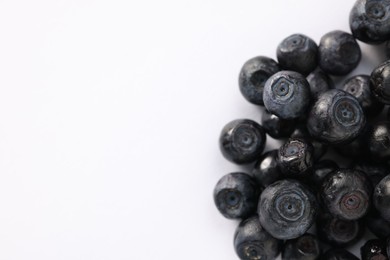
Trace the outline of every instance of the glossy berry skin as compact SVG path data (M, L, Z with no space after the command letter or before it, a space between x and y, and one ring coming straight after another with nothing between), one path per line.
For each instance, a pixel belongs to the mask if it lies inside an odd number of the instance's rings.
M302 236L293 240L289 240L285 243L284 248L282 252L282 260L316 260L321 255L321 251L320 247L319 242L315 236L311 234L307 233Z
M263 91L265 83L270 76L274 74L280 70L278 63L274 60L270 58L263 56L257 56L247 61L243 66L240 72L239 77L239 87L240 91L246 100L254 104L259 105L263 105Z
M286 120L282 119L275 115L270 113L266 110L264 110L262 114L261 120L261 124L268 135L275 139L286 138L284 137L289 137L294 130L295 128L295 121L293 120Z
M371 239L373 240L368 240L361 248L361 254L362 260L388 260L388 258L386 250L386 246L385 241L384 241L377 239Z
M280 147L278 151L278 162L280 169L285 176L290 177L300 177L308 175L314 163L314 159L313 152L314 154L314 149L310 142L309 142L304 139L296 138L290 138L287 142Z
M269 78L265 84L263 96L264 105L269 112L276 115L282 119L296 119L303 115L306 111L310 103L310 87L305 77L296 72L290 71L280 71Z
M320 260L359 260L359 258L355 256L346 250L341 248L337 249L334 248L329 250L322 256L321 256Z
M317 205L315 197L304 185L297 181L287 179L278 181L270 185L262 192L258 206L258 213L262 226L274 237L280 239L293 239L302 235L310 228L314 221L317 210Z
M369 210L371 193L372 188L367 177L363 172L353 169L340 169L327 175L323 181L320 192L322 202L325 207L333 216L346 220L355 220L364 216Z
M317 220L317 230L318 238L322 241L336 247L342 247L354 244L356 242L360 239L364 228L358 220L349 221L340 219L333 216L327 213L323 213Z
M258 183L261 187L266 187L278 180L282 179L282 174L279 168L277 160L278 152L278 150L271 150L271 151L264 153L256 163L253 169L252 174L256 179Z
M384 164L378 163L374 163L371 161L367 161L361 160L354 164L352 167L353 168L361 171L364 172L369 179L372 185L370 186L375 187L386 175L390 174L390 172L389 167Z
M363 110L367 116L375 116L381 113L384 107L384 105L377 100L371 93L370 86L370 76L366 75L357 75L348 79L341 88L343 90L347 92L356 98L359 102Z
M320 94L327 91L328 90L334 88L335 85L333 81L325 72L320 69L316 69L316 70L310 73L306 78L310 86L310 89L312 100L316 100Z
M390 222L388 222L381 217L379 212L374 208L371 208L370 212L369 213L365 218L365 223L367 227L373 234L379 238L384 239L385 239L390 236Z
M255 122L251 120L247 119L239 119L230 122L224 127L220 134L219 143L220 149L224 157L228 160L235 163L239 164L243 164L252 162L256 160L262 153L264 149L266 141L266 134L262 126Z
M350 13L349 21L351 30L354 37L364 42L371 44L378 44L387 40L390 38L390 2L387 0L382 1L368 0L359 0L355 2L355 3Z
M368 149L372 159L379 162L384 162L390 159L390 122L379 122L371 126L367 134L367 143Z
M314 164L312 172L312 175L309 176L311 183L318 187L321 185L325 177L330 173L339 169L339 167L336 162L335 162L331 160L323 160Z
M320 95L318 99L311 108L308 118L307 124L307 128L312 137L322 142L333 144L344 144L350 142L363 132L366 123L366 119L362 109L355 97L341 90L336 89L332 89Z
M377 100L384 104L390 105L390 60L387 60L374 69L371 74L370 79L370 88L373 95Z
M332 75L341 76L345 75L349 73L356 68L360 61L361 57L361 52L360 48L358 44L352 35L345 32L336 30L328 33L323 36L320 41L319 48L319 65L321 69L327 73Z
M214 189L213 195L215 204L217 208L223 216L229 219L234 219L245 218L255 213L259 194L259 190L254 178L244 173L238 172L233 172L235 173L230 173L222 177L217 183Z
M280 66L285 70L289 70L298 72L304 75L307 75L317 67L318 57L318 47L316 43L310 38L304 35L300 34L293 34L284 39L277 47L277 58Z
M382 218L390 222L390 175L388 175L382 179L376 186L373 193L373 202L375 207L382 217Z
M274 238L261 226L258 216L254 216L242 221L237 228L235 232L234 239L234 244L235 250L240 259L245 260L263 259L267 260L271 260L276 258L280 251L282 245L282 241Z

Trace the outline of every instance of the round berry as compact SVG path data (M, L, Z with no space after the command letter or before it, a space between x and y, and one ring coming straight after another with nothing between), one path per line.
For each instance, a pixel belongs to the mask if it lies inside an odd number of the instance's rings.
M260 218L260 222L265 229L274 237L280 239L293 239L302 235L310 228L314 221L317 210L317 205L315 197L308 189L299 182L294 180L280 180L270 185L262 192L258 206L258 214Z
M371 190L372 188L366 175L360 171L352 169L340 169L327 175L324 180L321 187L320 194L323 204L329 213L336 217L346 220L355 220L364 216L368 211L370 204Z
M222 153L225 158L232 162L239 164L243 164L252 162L259 158L263 151L265 146L266 140L266 134L263 128L257 123L251 120L247 119L240 119L229 122L223 129L220 135L219 141L219 145Z
M360 239L363 230L361 225L359 221L357 220L350 221L337 218L329 214L326 213L319 216L317 220L317 230L319 239L327 243L337 247L344 246L352 245Z
M387 60L374 69L371 74L370 79L370 86L371 92L377 100L385 104L389 105L390 103L390 60Z
M361 52L360 48L358 44L352 35L345 32L336 30L328 33L323 36L320 41L319 48L319 67L327 73L333 75L341 76L345 75L349 73L356 68L360 61L361 57Z
M310 103L310 86L304 76L296 72L290 71L280 71L269 78L265 84L263 96L264 104L267 110L271 113L276 115L282 119L294 119L304 115Z
M251 103L258 105L263 105L263 91L265 83L270 76L274 74L280 70L279 66L276 61L270 58L263 56L259 56L251 59L246 62L243 66L240 72L239 77L239 87L241 92L245 99Z
M242 221L237 228L235 232L234 239L234 244L235 250L240 259L244 260L265 259L275 259L279 253L283 242L280 240L273 238L260 224L258 216L254 216Z
M289 70L298 72L304 75L307 75L317 67L318 57L318 47L316 43L310 38L304 35L300 34L293 34L286 38L278 45L277 50L277 58L280 66L285 70Z
M314 163L314 158L313 154L314 150L312 145L304 139L295 138L291 138L283 145L279 148L278 153L278 160L279 166L281 170L286 176L293 177L298 177L307 175L310 171Z
M266 153L264 153L256 163L254 167L252 172L253 176L257 179L258 183L263 187L266 187L278 180L282 178L282 174L279 168L277 160L278 152L278 150L273 150Z
M336 89L332 89L320 95L318 99L310 110L307 123L307 128L312 137L320 141L331 144L337 144L350 142L363 132L366 122L365 116L359 102L351 95L341 90Z
M355 3L350 13L349 20L351 30L354 37L364 42L373 44L377 44L385 41L390 38L390 2L388 1L357 0Z
M381 113L384 107L384 105L377 100L371 93L370 86L370 77L367 75L358 75L352 77L347 80L341 88L343 90L354 96L357 99L366 115L371 116L375 116Z
M388 175L382 179L376 186L374 190L373 198L373 202L375 206L375 207L380 214L385 220L390 222L390 175Z
M224 176L218 181L214 189L214 201L217 208L223 216L230 219L245 218L255 213L258 199L259 191L256 182L252 177L247 174L239 172L234 172L236 173L231 173Z

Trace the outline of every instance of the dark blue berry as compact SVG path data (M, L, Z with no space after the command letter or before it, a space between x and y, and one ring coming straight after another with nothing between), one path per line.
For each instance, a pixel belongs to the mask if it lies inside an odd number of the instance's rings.
M373 202L375 206L375 207L382 217L385 220L390 222L390 175L388 175L382 179L376 186L374 190L373 197Z
M320 141L331 144L338 144L350 142L363 132L366 122L365 116L359 103L356 98L344 91L336 89L333 89L321 94L311 109L308 117L307 128L312 137Z
M314 221L317 210L317 205L315 197L308 189L299 182L294 180L280 180L270 185L262 192L258 206L258 212L262 226L274 237L280 239L293 239L302 235L310 228Z
M334 85L335 86L333 81L325 72L320 69L316 69L316 70L309 74L306 78L310 86L310 90L312 99L314 102L318 97L319 95L328 90L334 88Z
M316 260L321 255L321 251L320 247L319 242L315 236L311 234L307 233L302 236L296 239L290 240L287 241L284 246L284 250L282 252L282 260Z
M280 70L279 66L276 61L270 58L262 56L258 56L251 59L246 62L243 66L239 75L239 87L241 92L245 99L251 103L258 105L263 105L263 91L265 83L270 76L274 74Z
M344 220L334 217L331 214L325 213L318 217L317 222L317 228L318 238L322 241L336 247L342 247L354 244L361 238L363 232L363 228L361 224L358 220Z
M368 149L372 159L379 162L384 162L390 159L390 122L378 122L373 125L368 131L366 138L368 146Z
M376 99L384 104L390 105L390 60L387 60L374 69L371 74L370 79L370 88L372 93Z
M282 119L294 119L304 115L310 103L310 87L305 77L296 72L290 71L280 71L269 78L265 84L263 96L264 105L269 112L276 115Z
M257 123L251 120L247 119L239 119L229 122L223 129L220 135L219 143L221 151L225 158L232 162L239 164L243 164L252 162L259 158L263 151L265 146L266 140L266 134L263 128Z
M347 250L339 248L337 249L333 248L329 250L319 259L324 260L358 260L360 259L347 251Z
M307 129L306 125L298 125L290 137L293 138L297 138L304 139L311 143L314 149L314 161L318 161L321 157L325 155L328 149L328 145L320 142L312 138L309 133Z
M296 138L291 138L284 144L279 148L278 153L278 163L282 173L289 177L301 177L309 174L314 163L314 157L313 155L314 149L310 142L308 142L304 139Z
M213 195L215 204L221 214L227 218L232 219L245 218L255 213L258 201L259 191L258 187L254 178L244 173L236 172L225 175L221 178L215 186Z
M286 120L282 119L275 115L270 113L266 110L264 110L262 114L261 120L261 124L265 130L267 134L273 138L278 139L282 138L289 137L294 130L295 128L295 121L293 120Z
M282 241L274 238L261 226L258 216L254 216L242 221L237 228L235 232L234 240L234 244L235 250L240 259L245 260L267 259L271 260L276 258L280 251L282 245Z
M341 219L350 220L355 220L364 216L368 211L370 204L371 192L372 188L366 175L361 171L353 169L340 169L327 175L322 184L320 195L324 206L332 215Z
M317 67L318 57L318 47L316 43L310 38L304 35L300 34L293 34L286 38L278 45L277 50L277 58L280 66L285 70L289 70L298 72L304 75L307 75Z
M255 165L252 172L253 176L257 179L258 183L263 187L266 187L278 180L282 178L282 174L279 168L277 161L278 150L272 150L262 155Z
M345 32L336 30L328 33L323 36L320 41L319 48L319 66L328 74L341 76L349 73L356 68L360 61L361 57L361 51L359 46L353 36Z
M386 245L385 241L378 239L371 239L373 240L368 240L361 248L361 254L362 260L388 260L388 258L386 250Z
M371 93L370 88L370 76L366 75L358 75L352 77L347 80L341 88L343 90L354 96L359 102L363 110L367 116L375 116L381 113L384 107L384 105L377 100Z
M387 0L359 0L355 2L355 3L350 13L349 21L351 30L354 37L364 42L372 44L377 44L385 41L390 38L390 2Z

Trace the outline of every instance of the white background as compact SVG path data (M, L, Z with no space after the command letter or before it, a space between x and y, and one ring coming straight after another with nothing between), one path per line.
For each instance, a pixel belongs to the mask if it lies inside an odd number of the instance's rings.
M224 124L236 118L260 119L259 108L246 102L239 92L237 81L239 70L245 61L257 55L275 56L275 48L281 40L292 33L304 33L318 42L323 34L336 29L349 31L348 16L354 0L328 0L324 1L302 0L243 1L209 0L188 1L178 0L152 1L112 0L108 1L78 0L0 0L0 259L76 260L81 259L237 259L233 249L233 235L237 222L224 219L213 205L212 191L217 180L226 173L242 169L226 161L218 150L218 135ZM378 63L371 47L363 45L363 65L352 73L369 72ZM267 150L276 144L269 142Z

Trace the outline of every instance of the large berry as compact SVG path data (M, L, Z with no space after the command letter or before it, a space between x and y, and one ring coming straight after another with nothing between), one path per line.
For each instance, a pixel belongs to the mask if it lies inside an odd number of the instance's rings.
M217 208L223 216L230 219L245 218L255 213L256 210L259 192L256 182L253 178L245 173L235 172L236 173L231 173L224 176L219 180L214 189L214 201Z
M237 228L235 232L234 239L234 244L235 250L240 259L244 260L267 259L271 260L275 258L279 253L282 245L282 241L274 238L261 226L258 216L253 216L241 222Z
M375 206L375 207L381 215L385 220L390 222L390 175L388 175L382 179L376 186L374 190L373 197L373 202Z
M325 207L333 216L346 220L355 220L364 216L368 211L370 204L371 192L372 188L366 175L361 171L353 169L340 169L327 175L323 181L320 193L322 201Z
M310 228L314 221L317 210L317 205L315 197L308 189L299 182L294 180L282 180L274 183L269 186L262 192L258 206L258 212L262 226L274 237L280 239L293 239L302 235Z
M370 90L370 76L366 75L358 75L350 78L345 82L341 89L347 92L355 97L359 102L362 108L366 115L373 116L379 115L385 106L377 100L372 94Z
M359 0L355 2L355 3L350 13L349 21L351 30L355 38L367 43L377 44L385 41L390 38L390 1L386 0Z
M375 97L378 100L384 104L390 105L390 60L387 60L374 69L371 74L370 79L370 88L372 93Z
M225 126L222 131L220 135L219 144L221 151L224 157L230 161L240 164L249 163L255 161L261 154L263 152L266 141L266 134L263 128L257 123L251 120L247 119L240 119L232 121Z
M340 76L345 75L349 73L356 68L360 61L361 57L361 52L360 48L358 44L352 35L342 31L333 31L326 34L321 38L319 46L319 66L327 73Z
M327 243L337 247L342 247L353 244L359 240L362 234L363 230L361 223L357 220L351 220L353 221L339 219L327 213L324 213L318 217L317 222L317 230L319 239Z
M310 88L309 84L304 76L296 72L290 71L280 71L269 78L265 84L263 96L264 105L269 112L276 115L282 119L294 119L304 115L310 103Z
M278 45L277 50L277 55L278 61L281 67L286 70L290 70L298 72L304 75L307 75L317 67L318 57L318 47L316 43L310 38L304 35L300 34L293 34L286 38Z
M308 118L307 127L311 135L318 140L324 142L332 144L348 143L357 137L364 129L366 121L362 108L356 98L346 92L341 90L333 89L321 94L311 109Z
M259 56L251 59L246 62L243 66L240 72L239 77L239 87L241 92L245 99L251 103L258 105L263 105L263 91L265 83L270 76L274 74L280 70L279 66L276 61L270 58L263 56Z

